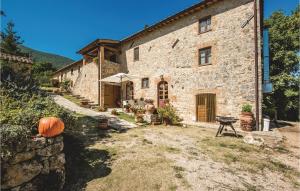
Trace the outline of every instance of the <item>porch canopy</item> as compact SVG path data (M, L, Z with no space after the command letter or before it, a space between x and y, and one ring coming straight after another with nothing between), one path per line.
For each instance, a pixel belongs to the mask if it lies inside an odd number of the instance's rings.
M130 81L134 79L138 79L139 77L134 75L130 75L125 73L118 73L116 74L102 79L99 81L104 82L110 84L116 85L120 85L121 87L121 103L123 107L123 99L122 86L122 82Z

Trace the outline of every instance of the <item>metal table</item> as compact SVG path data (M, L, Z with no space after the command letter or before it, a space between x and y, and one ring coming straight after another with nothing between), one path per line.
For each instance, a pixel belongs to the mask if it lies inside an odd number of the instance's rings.
M216 118L216 122L217 120L220 124L220 125L217 132L216 137L219 135L221 135L223 130L225 126L230 126L231 128L234 132L236 137L238 137L238 136L232 124L236 122L239 119L237 119L233 117L227 117L221 116L217 116Z

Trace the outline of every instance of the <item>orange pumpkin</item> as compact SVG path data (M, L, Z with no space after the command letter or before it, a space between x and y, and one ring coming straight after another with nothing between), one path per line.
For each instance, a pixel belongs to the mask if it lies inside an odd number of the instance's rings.
M43 136L44 137L53 137L62 133L64 129L64 124L59 118L53 117L46 117L41 119L40 118L38 130L39 134Z

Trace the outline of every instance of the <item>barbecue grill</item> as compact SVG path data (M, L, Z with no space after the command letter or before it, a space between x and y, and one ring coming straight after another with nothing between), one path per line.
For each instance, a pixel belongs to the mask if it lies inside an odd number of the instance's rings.
M234 128L232 124L236 122L239 119L237 119L233 117L217 116L216 117L216 122L217 120L220 124L220 125L217 132L216 137L219 135L221 135L223 130L225 126L230 126L231 128L234 132L236 137L238 137L238 136L235 129Z

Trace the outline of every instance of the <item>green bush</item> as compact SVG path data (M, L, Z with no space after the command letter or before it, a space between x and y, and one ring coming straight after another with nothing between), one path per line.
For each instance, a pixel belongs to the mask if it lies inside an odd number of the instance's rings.
M25 145L26 141L27 141L29 136L30 136L30 132L27 128L23 126L13 125L3 124L0 129L1 145L1 158L6 158L12 155L12 152L18 150L15 148L21 145Z
M70 80L65 80L61 82L60 85L60 86L64 91L69 92L70 92L71 82Z
M252 106L250 104L246 104L242 106L242 112L252 112Z
M168 104L163 107L158 108L157 111L160 116L162 119L166 119L170 120L171 124L172 124L176 125L177 124L181 121L183 120L176 114L176 109L172 106Z
M76 120L74 115L70 112L59 106L49 97L43 92L41 90L35 89L29 85L27 86L21 86L12 82L3 81L2 85L0 89L1 108L0 113L0 122L2 126L6 125L6 129L1 127L1 147L3 151L1 153L1 157L8 155L15 149L13 143L18 140L22 140L32 135L36 135L37 131L38 123L41 118L51 116L61 118L65 124L65 127L68 128L73 126Z

